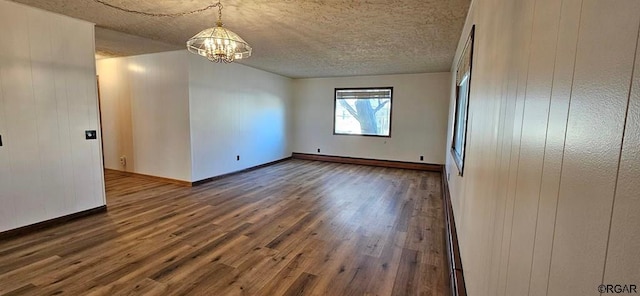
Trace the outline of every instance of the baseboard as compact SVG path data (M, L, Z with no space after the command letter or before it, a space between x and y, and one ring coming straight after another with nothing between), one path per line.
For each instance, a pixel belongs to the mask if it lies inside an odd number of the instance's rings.
M79 212L48 220L41 222L2 232L0 232L0 240L4 240L10 238L21 236L56 226L75 220L92 215L107 212L107 205L102 206Z
M186 187L190 187L192 186L192 182L161 177L155 176L136 173L132 172L122 171L110 169L105 169L105 171L120 174L124 176L134 177L139 178L155 181L174 184Z
M443 165L442 172L442 189L446 229L446 245L449 267L451 294L453 296L467 296L466 289L458 241L450 194L446 170Z
M398 161L384 160L360 158L338 156L297 153L293 153L291 158L298 159L311 160L320 161L363 165L383 167L419 170L425 171L442 172L442 165L422 163L417 163Z
M286 161L291 159L291 157L287 157L282 159L263 164L255 166L241 170L213 177L197 181L190 183L193 187L205 184L210 182L224 178L234 175L247 172L261 168L273 165L282 162Z

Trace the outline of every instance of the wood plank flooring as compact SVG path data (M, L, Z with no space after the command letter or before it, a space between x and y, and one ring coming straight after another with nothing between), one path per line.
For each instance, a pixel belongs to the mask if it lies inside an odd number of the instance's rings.
M275 165L225 178L197 187L189 188L110 173L106 175L108 212L21 237L0 241L0 295L444 295L449 288L444 243L444 221L442 207L440 173L299 160L289 160Z

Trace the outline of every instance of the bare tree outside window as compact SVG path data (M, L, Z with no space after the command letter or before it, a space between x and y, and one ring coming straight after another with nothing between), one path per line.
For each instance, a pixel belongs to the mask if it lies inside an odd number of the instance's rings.
M347 135L360 135L373 136L390 137L391 121L392 88L388 87L386 88L346 89L336 89L335 98L334 134Z

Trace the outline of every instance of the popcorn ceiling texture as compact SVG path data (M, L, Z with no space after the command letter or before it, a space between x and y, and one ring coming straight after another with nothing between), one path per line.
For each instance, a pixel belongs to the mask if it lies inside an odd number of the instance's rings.
M245 65L294 78L433 72L449 71L469 6L470 0L340 0L223 0L223 21L226 27L243 37L254 49L252 58L240 62ZM185 41L200 31L214 25L217 11L212 9L202 13L179 17L149 17L118 11L89 0L14 0L21 3L96 23L96 48L101 55L121 56L185 48ZM109 3L130 9L154 13L178 13L205 7L215 1L186 0L111 0ZM151 39L139 43L137 36ZM119 31L130 35L118 36Z
M151 53L177 50L184 49L184 46L171 44L166 43L132 35L111 30L99 27L95 28L96 47L98 52L101 56L112 57L136 55Z

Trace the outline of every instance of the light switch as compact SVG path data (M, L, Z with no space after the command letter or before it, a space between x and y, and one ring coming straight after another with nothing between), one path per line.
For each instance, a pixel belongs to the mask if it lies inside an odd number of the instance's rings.
M97 139L97 134L96 130L86 130L85 132L85 136L86 140L93 140Z

